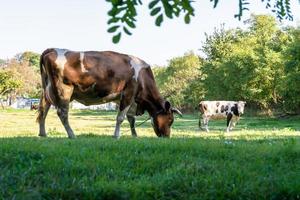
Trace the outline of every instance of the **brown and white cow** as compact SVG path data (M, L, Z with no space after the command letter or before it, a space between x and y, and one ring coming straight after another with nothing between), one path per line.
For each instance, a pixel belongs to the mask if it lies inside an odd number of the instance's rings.
M209 120L212 118L212 119L217 118L227 118L227 126L226 131L228 132L233 129L233 128L239 119L242 113L243 114L244 113L244 109L246 102L244 101L201 101L199 104L199 109L202 115L202 120L200 117L199 122L199 128L202 128L204 124L205 131L209 132L208 125Z
M118 138L121 136L120 131L120 127L126 115L130 124L132 136L137 136L135 129L135 115L142 115L146 110L151 117L152 125L157 136L162 137L170 137L170 128L174 120L173 113L182 114L176 108L172 108L170 103L162 98L156 85L150 66L142 60L136 57L115 52L109 51L98 52L94 51L80 52L63 49L56 49L52 48L44 51L41 56L40 63L43 93L40 100L39 113L37 120L39 123L39 136L46 136L45 125L45 120L48 111L51 105L55 106L59 117L67 132L69 138L74 138L75 136L69 124L68 118L69 104L73 99L86 105L100 104L113 101L119 104L119 108L116 120L116 124L114 133L114 137Z

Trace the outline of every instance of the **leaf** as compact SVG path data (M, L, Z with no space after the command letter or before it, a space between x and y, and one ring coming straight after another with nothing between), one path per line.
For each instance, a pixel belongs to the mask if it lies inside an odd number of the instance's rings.
M151 17L152 16L153 16L160 12L161 8L159 7L155 8L150 12Z
M214 7L215 9L218 3L218 0L210 0L211 2L214 1Z
M172 6L170 5L168 1L163 1L163 4L166 16L170 18L174 17L172 16L173 12Z
M113 26L107 30L107 32L112 33L116 31L119 27L119 25L115 25L117 26Z
M189 14L186 14L184 18L185 23L188 24L190 23L190 18Z
M155 22L156 26L160 26L163 20L163 15L161 14L156 18Z
M159 1L160 0L155 0L151 2L150 2L148 6L150 10L151 9L159 2Z
M119 18L112 18L108 20L107 24L115 23L119 21L121 19Z
M115 43L115 44L119 42L121 37L121 32L120 32L116 35L114 35L112 39L113 43Z
M128 35L132 35L132 33L124 26L123 28L124 32Z
M119 7L113 7L109 12L108 10L108 15L111 16L116 16L117 15L122 11L127 9L127 7L123 7L117 8Z
M130 27L133 28L135 28L136 27L134 23L130 20L129 19L125 19L126 24Z

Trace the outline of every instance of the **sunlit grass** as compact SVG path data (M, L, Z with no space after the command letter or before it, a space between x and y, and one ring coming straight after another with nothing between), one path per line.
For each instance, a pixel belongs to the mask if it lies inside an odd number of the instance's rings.
M177 116L172 128L172 137L190 137L211 138L246 139L257 139L283 137L289 136L294 137L300 135L300 118L296 117L289 119L285 119L249 117L243 117L233 131L228 133L225 132L226 120L211 120L209 125L210 131L209 133L199 130L198 125L198 114L188 114L181 118ZM77 136L90 134L97 135L111 136L113 133L115 125L116 112L80 110L71 110L69 119L72 128ZM36 111L22 110L14 110L0 110L0 123L1 127L0 132L0 137L38 136L38 124L35 120L37 115ZM46 128L49 137L66 137L66 133L54 109L51 109L46 120ZM150 124L150 120L139 126L137 126L147 118L147 115L141 117L137 117L136 127L139 137L156 137ZM122 136L130 136L131 134L127 120L125 120L121 128Z
M49 138L38 138L38 125L35 121L36 112L27 110L0 110L0 199L300 199L300 117L282 119L263 117L243 117L233 132L225 133L225 120L211 121L209 134L198 130L198 114L192 114L186 115L182 118L176 117L172 130L172 139L159 139L155 135L149 121L137 127L139 138L131 138L128 122L124 122L121 129L123 136L119 141L111 137L114 130L116 113L112 112L72 110L70 114L70 123L78 137L74 140L68 139L65 131L54 110L50 111L46 124ZM138 117L137 124L143 122L148 116Z

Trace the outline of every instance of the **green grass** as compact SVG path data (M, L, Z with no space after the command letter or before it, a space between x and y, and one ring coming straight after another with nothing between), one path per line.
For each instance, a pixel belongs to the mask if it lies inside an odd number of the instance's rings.
M0 110L0 199L300 199L300 118L296 117L284 119L251 117L242 118L235 130L229 133L225 133L225 120L211 121L210 126L211 132L207 133L198 131L197 126L198 122L197 115L186 115L182 118L176 118L173 128L171 140L156 138L149 121L137 128L139 138L131 138L127 121L122 126L123 135L120 140L116 140L111 137L114 129L115 117L115 112L83 111L72 110L70 117L70 123L78 137L74 140L68 139L64 130L54 111L50 111L47 121L48 138L37 138L38 126L35 122L35 112L22 110ZM139 118L137 123L142 122L146 117Z

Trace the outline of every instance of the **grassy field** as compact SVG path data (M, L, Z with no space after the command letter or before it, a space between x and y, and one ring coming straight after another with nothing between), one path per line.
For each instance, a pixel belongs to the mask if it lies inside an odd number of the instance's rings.
M119 141L111 138L114 128L116 112L82 111L72 110L70 117L70 123L78 137L74 140L67 139L67 136L54 110L50 111L47 121L48 138L37 138L38 126L35 122L36 112L27 110L0 110L0 199L300 199L300 117L296 117L281 119L257 117L243 117L233 132L225 133L225 121L212 121L210 125L211 133L197 131L198 115L186 115L182 118L176 118L173 128L171 140L156 138L149 121L137 128L138 138L131 138L128 123L124 122L122 126L123 136ZM137 124L147 117L138 118Z

